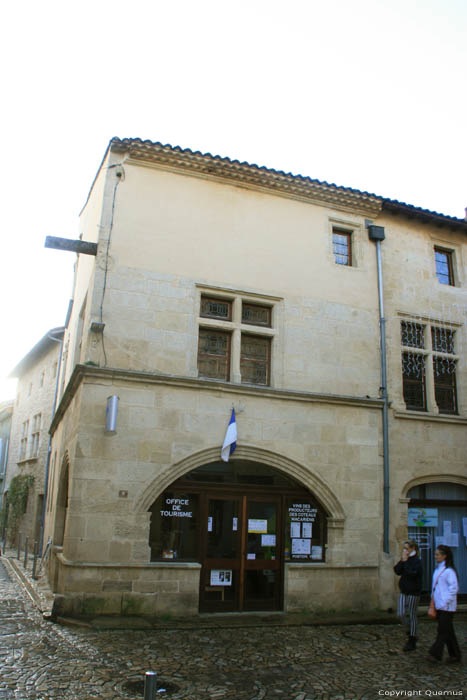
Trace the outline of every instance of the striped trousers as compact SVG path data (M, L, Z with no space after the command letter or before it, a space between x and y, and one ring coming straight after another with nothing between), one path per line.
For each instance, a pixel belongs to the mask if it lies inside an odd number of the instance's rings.
M420 595L410 595L401 593L399 598L398 607L398 616L400 619L402 624L407 626L409 631L410 636L416 637L417 625L417 609L420 598Z

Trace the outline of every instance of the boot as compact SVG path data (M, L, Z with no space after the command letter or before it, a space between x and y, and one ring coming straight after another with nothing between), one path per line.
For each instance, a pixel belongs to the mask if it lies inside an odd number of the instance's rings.
M416 637L414 636L409 636L406 644L403 648L403 651L406 652L411 651L416 649Z

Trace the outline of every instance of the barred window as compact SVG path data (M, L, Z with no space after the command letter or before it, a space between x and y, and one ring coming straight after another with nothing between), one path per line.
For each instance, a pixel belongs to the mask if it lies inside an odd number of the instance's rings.
M268 338L246 334L242 334L241 343L241 349L240 366L242 382L254 384L265 385L269 385L270 349L271 344Z
M456 362L450 358L439 356L435 356L433 359L434 383L435 387L435 398L440 414L457 414L456 369Z
M455 329L435 325L418 323L413 321L401 321L401 343L405 348L402 353L402 372L404 401L408 410L428 411L434 411L436 407L440 414L458 414L456 383L456 377L457 357L455 357ZM430 381L428 386L426 372L428 372ZM431 388L427 396L427 386ZM429 330L425 336L425 328Z
M230 376L230 333L222 331L204 329L200 329L199 334L198 361L199 376L201 377L218 379L228 381Z
M446 328L433 326L431 329L432 337L432 346L434 351L445 353L454 354L454 331Z
M242 303L242 323L268 327L271 327L271 309L270 307L247 303Z
M425 372L425 357L423 354L403 352L402 357L403 383L403 394L407 409L412 410L426 411L426 395Z
M204 297L204 295L201 299L200 317L213 318L228 321L230 321L232 317L232 302L230 301L216 298Z
M401 344L404 346L420 348L425 348L424 335L424 326L415 322L407 321L401 321Z

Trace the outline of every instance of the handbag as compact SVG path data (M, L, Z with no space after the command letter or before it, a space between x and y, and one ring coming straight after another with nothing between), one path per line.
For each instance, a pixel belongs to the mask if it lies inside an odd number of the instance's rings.
M428 610L428 616L432 619L436 619L437 617L437 611L435 607L434 600L434 592L438 583L439 579L443 574L445 571L444 569L438 576L435 584L433 588L432 594Z

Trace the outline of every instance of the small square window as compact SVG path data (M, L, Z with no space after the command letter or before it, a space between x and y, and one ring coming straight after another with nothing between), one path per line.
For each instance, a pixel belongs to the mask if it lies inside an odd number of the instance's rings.
M453 264L452 257L452 252L450 251L435 247L434 251L435 253L436 273L439 283L454 286Z
M200 317L212 318L220 320L229 321L232 319L232 301L207 297L201 297Z
M401 321L401 344L404 346L420 348L425 348L424 339L424 325L409 321Z
M431 329L432 335L432 346L434 351L451 354L455 354L454 341L454 331L447 328L437 327L433 326Z
M333 243L333 253L336 264L351 266L352 262L351 237L351 233L337 229L333 229L332 239Z
M254 325L258 326L271 327L271 308L267 306L263 306L255 304L243 303L242 306L242 323Z

